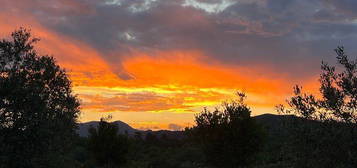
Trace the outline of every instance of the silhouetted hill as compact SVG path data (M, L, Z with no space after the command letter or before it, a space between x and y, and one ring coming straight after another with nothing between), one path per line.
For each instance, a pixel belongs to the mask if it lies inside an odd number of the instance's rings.
M265 127L269 131L275 130L276 131L282 128L283 124L287 124L283 122L287 122L294 119L296 119L300 118L293 115L284 115L266 114L261 114L263 115L254 116L253 118L259 123Z
M180 139L184 137L184 135L183 131L179 131L161 130L157 131L147 130L140 130L132 128L132 127L125 123L121 121L115 121L114 123L118 126L120 135L121 134L125 134L126 133L130 136L134 136L136 132L140 132L141 136L144 137L149 133L153 134L157 137L161 137L165 136L170 139ZM284 117L285 118L297 118L297 117L290 115L280 115L268 114L264 114L256 116L252 117L255 118L257 122L261 124L266 128L269 133L279 133L282 127ZM85 123L80 123L79 126L78 131L77 131L80 136L84 137L88 136L88 130L91 126L96 128L99 122L100 121L93 121Z
M290 123L298 121L301 122L306 122L308 121L293 115L285 115L265 114L261 114L263 115L254 116L255 120L264 127L268 137L271 139L275 139L278 142L282 141L289 135L288 130L286 130L286 126L292 124Z
M112 123L114 123L118 126L120 135L121 134L128 134L129 136L133 136L138 132L141 134L142 138L145 138L148 133L150 133L154 135L158 138L160 138L164 137L170 139L182 139L184 135L183 132L184 131L179 131L161 130L157 131L147 130L140 130L132 128L132 127L125 123L121 121L115 121ZM86 137L89 135L88 130L91 127L97 128L99 121L90 121L92 122L80 123L77 132L81 137Z
M88 134L88 130L91 126L92 127L96 128L98 125L99 121L90 121L92 122L80 123L77 132L81 137L87 137L89 133ZM116 121L112 123L114 123L118 126L119 130L119 133L122 134L128 133L130 135L134 135L134 133L140 131L140 130L135 129L130 126L127 124L121 121Z

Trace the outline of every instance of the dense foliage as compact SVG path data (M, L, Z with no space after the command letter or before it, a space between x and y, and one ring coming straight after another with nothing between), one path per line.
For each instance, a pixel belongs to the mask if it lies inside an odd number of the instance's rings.
M195 117L196 125L191 131L192 134L197 141L202 147L209 162L218 167L244 167L253 164L254 161L257 154L262 148L264 141L264 133L261 126L251 117L251 111L244 102L245 96L243 93L238 93L239 99L224 103L223 102L222 109L217 108L211 112L206 109Z
M322 71L320 78L320 91L321 95L317 96L310 94L302 93L302 87L298 86L294 86L294 96L288 102L290 108L285 109L283 106L279 106L279 111L285 114L294 114L302 118L297 121L290 122L291 126L289 129L292 137L289 145L294 147L288 154L293 155L295 165L302 167L356 167L357 165L357 74L357 61L349 59L345 52L343 47L338 47L335 51L337 55L337 59L339 67L331 66L323 62L321 67ZM309 122L300 122L303 119Z
M19 168L24 167L28 168L35 167L59 167L68 166L68 158L65 156L75 134L76 122L79 112L79 103L76 97L72 94L71 83L66 74L65 70L59 67L53 57L39 55L34 49L33 44L39 40L31 37L30 32L22 28L12 33L11 39L4 39L0 41L0 167L14 167Z
M90 127L89 131L90 135L88 141L88 146L90 154L94 161L95 165L102 167L106 167L110 168L119 167L123 165L126 161L126 155L128 151L128 141L126 136L118 134L118 129L117 125L108 122L102 118L97 128Z

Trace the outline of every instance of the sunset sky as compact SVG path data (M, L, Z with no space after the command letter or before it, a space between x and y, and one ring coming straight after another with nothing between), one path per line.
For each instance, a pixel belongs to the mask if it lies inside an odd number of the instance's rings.
M344 44L350 57L357 55L357 0L351 0L0 0L0 38L8 38L12 31L20 27L30 28L34 36L42 39L35 47L39 53L54 56L62 67L66 68L73 83L73 89L81 100L81 122L96 120L111 114L114 120L121 120L138 129L178 129L193 124L194 114L200 112L203 107L215 107L225 100L231 99L236 91L243 91L248 95L247 103L251 108L254 116L265 113L275 113L274 106L283 103L291 95L293 85L297 84L314 93L318 91L318 79L321 60L335 63L333 49Z

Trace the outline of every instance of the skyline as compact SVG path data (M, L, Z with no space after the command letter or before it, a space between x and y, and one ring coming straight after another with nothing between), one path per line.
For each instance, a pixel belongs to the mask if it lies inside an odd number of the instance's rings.
M157 0L123 0L103 1L79 0L17 1L5 0L0 8L0 37L8 37L10 32L19 27L31 28L34 36L42 39L35 47L42 54L53 55L61 66L67 69L75 90L82 102L81 122L99 120L101 116L112 114L114 120L121 120L136 128L147 129L177 129L193 122L193 115L201 111L204 106L212 107L227 99L232 98L234 91L243 91L248 95L247 102L252 109L253 115L272 113L277 102L282 103L292 94L294 84L301 84L305 89L314 93L318 91L317 80L320 71L319 67L322 60L333 64L335 56L333 49L340 45L344 45L349 55L354 58L357 52L354 46L357 41L357 13L354 6L357 2L352 0L333 1L315 0L256 0L252 1L244 0L237 1L221 0L200 1L196 0L177 0L173 1Z

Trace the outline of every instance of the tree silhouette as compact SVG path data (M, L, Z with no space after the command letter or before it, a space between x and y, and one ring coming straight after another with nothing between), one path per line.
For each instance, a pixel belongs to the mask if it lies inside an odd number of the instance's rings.
M209 111L205 109L199 114L195 116L196 126L189 131L200 145L201 144L205 153L207 160L212 164L218 167L242 167L250 165L254 160L254 158L263 145L264 133L261 126L257 124L253 118L251 118L251 112L249 108L245 103L244 105L245 94L241 93L237 93L239 99L223 103L221 109L216 108L214 111Z
M76 97L72 94L71 83L66 74L65 70L58 65L53 57L39 55L34 49L34 44L40 39L32 38L30 32L24 28L20 28L11 34L12 39L4 39L0 41L0 167L24 167L28 168L35 167L61 167L67 162L65 153L69 146L71 139L75 134L76 122L79 112L79 103Z
M89 131L90 135L89 136L89 150L94 159L97 166L110 168L119 167L126 163L126 156L128 152L128 148L129 144L127 137L118 134L118 126L113 123L107 122L107 119L102 118L97 128L90 127Z
M323 61L321 67L322 72L319 79L320 85L320 95L316 96L311 94L303 93L301 86L294 86L294 96L288 101L289 109L279 104L278 111L285 114L295 114L310 122L297 122L293 123L292 127L295 149L299 156L297 156L299 167L355 167L357 164L357 138L357 85L357 61L348 58L343 47L338 47L335 51L337 55L337 60L339 67L331 66Z

